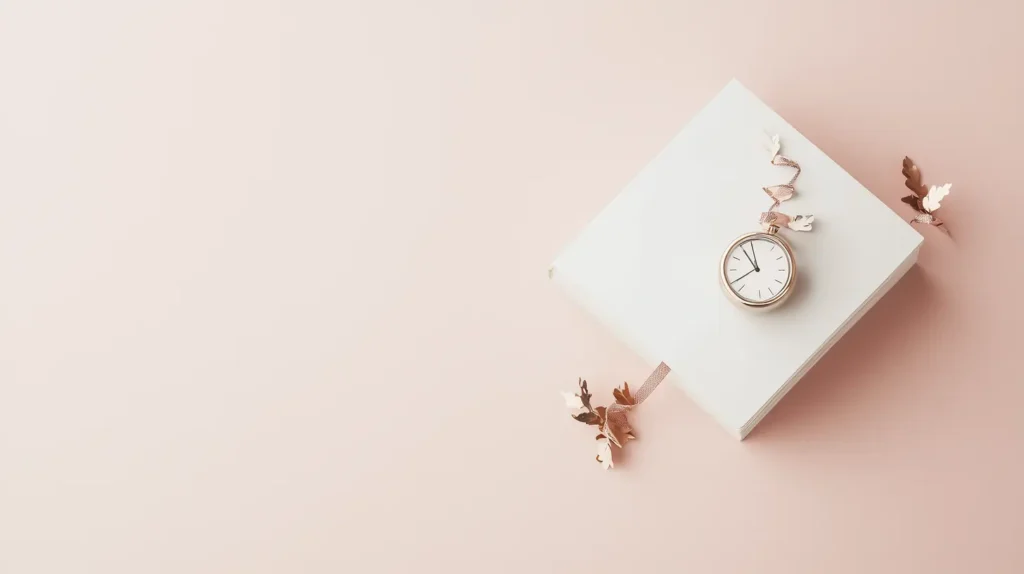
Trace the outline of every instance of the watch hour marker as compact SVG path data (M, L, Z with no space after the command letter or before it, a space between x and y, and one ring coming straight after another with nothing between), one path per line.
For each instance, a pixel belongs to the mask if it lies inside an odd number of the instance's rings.
M726 256L725 265L720 265L722 282L730 293L738 299L752 305L771 305L785 296L795 276L795 262L789 258L789 252L784 243L758 237L753 239L748 238L734 247ZM775 268L768 262L775 258ZM774 253L774 257L765 254L770 252ZM759 259L757 251L761 251Z

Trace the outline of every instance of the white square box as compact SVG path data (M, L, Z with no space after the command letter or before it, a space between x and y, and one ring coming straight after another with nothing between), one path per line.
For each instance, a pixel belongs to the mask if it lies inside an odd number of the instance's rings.
M664 360L672 369L671 380L740 440L746 436L777 402L870 307L916 262L922 236L735 79L722 90L626 187L555 260L550 271L551 278L653 367ZM797 195L780 208L787 214L815 214L813 232L780 231L793 247L798 271L796 291L780 308L765 313L741 308L727 299L719 283L719 259L732 241L744 233L759 230L758 215L771 205L761 187L788 181L793 169L770 165L764 134L780 134L784 153L804 168L796 184Z

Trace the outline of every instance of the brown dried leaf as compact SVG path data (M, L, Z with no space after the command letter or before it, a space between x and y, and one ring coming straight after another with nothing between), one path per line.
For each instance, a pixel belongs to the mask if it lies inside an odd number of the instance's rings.
M585 412L577 414L571 415L577 421L590 425L597 425L599 426L603 424L603 417L600 417L596 412Z
M602 440L606 438L608 438L603 434L599 434L595 437L597 441L598 440Z
M919 169L916 165L909 157L904 157L903 164L902 174L906 177L905 186L912 191L917 197L922 198L926 196L928 192L927 187L923 185L921 173Z
M901 199L902 202L907 204L917 211L921 213L926 213L921 204L921 200L918 196L914 195L910 195L902 198Z
M615 400L618 404L630 406L636 404L636 400L631 394L629 389L628 382L624 382L623 387L614 389L612 394Z
M581 401L584 407L589 411L593 411L590 401L592 395L588 392L587 381L579 378L578 384L580 389L580 393Z

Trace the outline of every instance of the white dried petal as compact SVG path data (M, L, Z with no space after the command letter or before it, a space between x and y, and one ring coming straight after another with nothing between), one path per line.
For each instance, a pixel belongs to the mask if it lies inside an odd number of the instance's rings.
M614 467L612 456L611 442L607 439L599 439L597 442L597 459L603 469L607 470Z
M569 392L561 392L562 395L565 401L567 407L571 409L578 409L583 408L583 404L580 395Z
M931 186L927 195L922 201L922 207L929 212L933 212L940 208L940 202L950 193L951 183L940 186Z

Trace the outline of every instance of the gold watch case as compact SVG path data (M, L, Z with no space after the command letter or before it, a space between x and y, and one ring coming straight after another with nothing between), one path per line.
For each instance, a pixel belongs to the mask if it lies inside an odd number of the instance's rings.
M727 247L720 261L720 283L727 296L734 302L744 307L749 308L765 310L776 308L782 304L793 292L797 278L797 267L796 260L791 247L785 239L777 234L778 227L772 225L767 231L748 233L737 238ZM778 293L771 298L763 301L751 301L744 298L734 291L728 281L726 274L729 254L739 245L753 239L763 239L774 243L780 246L788 259L791 271L786 282Z

